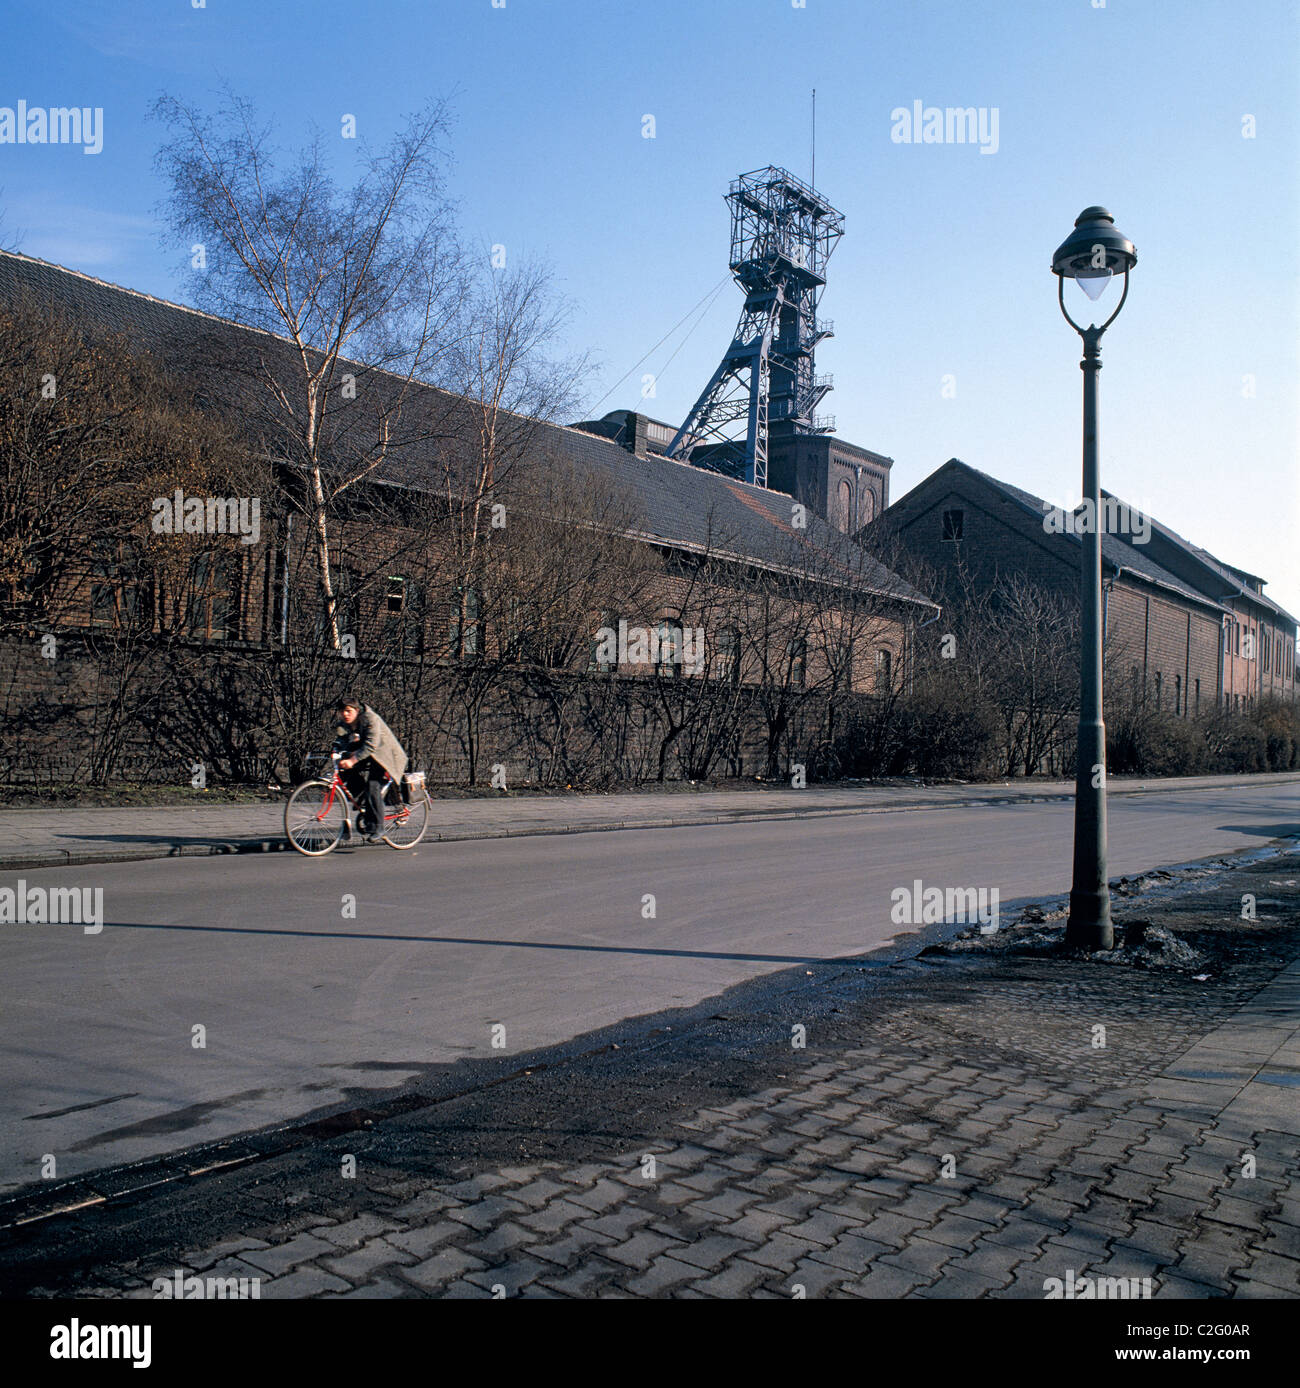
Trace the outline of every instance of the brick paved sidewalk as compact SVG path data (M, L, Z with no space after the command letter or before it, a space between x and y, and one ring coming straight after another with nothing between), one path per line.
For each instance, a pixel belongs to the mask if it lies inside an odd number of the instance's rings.
M428 833L429 842L611 829L732 823L794 815L879 813L902 809L950 808L970 804L1066 799L1074 795L1072 781L1018 781L924 786L901 784L776 787L748 790L650 792L434 800ZM0 871L112 861L236 852L290 851L283 832L283 803L241 805L0 810ZM1165 793L1233 786L1300 788L1300 773L1148 779L1114 777L1109 794Z
M768 1084L659 1124L637 1098L645 1126L628 1130L589 1085L567 1106L532 1092L522 1113L560 1145L583 1124L610 1156L486 1163L465 1180L420 1174L457 1131L496 1124L513 1131L506 1085L476 1110L392 1120L324 1142L259 1203L279 1206L272 1226L249 1219L197 1249L96 1266L76 1290L83 1295L151 1297L153 1277L259 1278L261 1297L1044 1297L1047 1279L1148 1278L1154 1297L1294 1297L1300 1293L1300 972L1296 853L1238 873L1161 916L1224 946L1209 979L1016 954L913 962L891 970L874 992L853 969L816 979L817 1006L790 990L759 1019L789 1056ZM721 1051L704 1033L658 1043L687 1049L686 1066L709 1066ZM1256 924L1240 926L1231 915L1243 887L1272 905ZM357 1180L340 1179L340 1161L356 1156ZM806 1048L786 1040L804 1017Z

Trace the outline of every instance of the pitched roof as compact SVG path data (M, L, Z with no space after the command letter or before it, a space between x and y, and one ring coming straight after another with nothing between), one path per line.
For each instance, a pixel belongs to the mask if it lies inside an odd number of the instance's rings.
M1102 562L1117 573L1128 572L1143 581L1174 591L1187 600L1221 611L1218 599L1191 586L1166 569L1144 552L1143 546L1129 543L1121 536L1102 532ZM926 478L885 512L885 517L897 507L904 507L916 494L936 481L948 469L959 471L978 479L1006 498L1041 525L1052 504L1033 494L953 458ZM1074 546L1082 545L1080 537L1068 531L1054 532L1043 531L1048 538Z
M527 453L538 463L560 457L578 472L627 490L640 511L638 538L657 544L725 557L779 571L814 572L827 581L933 608L934 603L821 518L809 512L805 530L791 528L790 497L658 456L638 459L616 443L583 430L515 417L528 434ZM132 348L175 362L211 361L213 343L235 358L276 356L294 350L287 339L16 253L0 251L0 302L27 301L57 311L85 329L121 334ZM469 402L433 385L415 384L412 409L426 418L412 445L398 449L385 461L381 481L415 489L437 485L446 453L462 433ZM229 372L211 374L208 385L243 413L256 407ZM400 377L371 373L378 388L400 389ZM265 430L270 414L259 421Z
M653 454L641 459L605 439L560 426L549 426L537 436L537 449L554 449L579 470L587 469L628 489L642 505L641 538L702 553L709 552L788 571L823 575L831 583L838 572L844 583L933 608L933 602L812 511L806 512L806 529L795 529L790 496ZM810 564L804 554L810 549L819 557Z
M1249 585L1244 579L1252 579L1262 585L1265 581L1261 577L1227 564L1204 549L1195 545L1153 518L1149 518L1153 530L1202 568L1206 575L1207 581L1204 591L1221 602L1231 598L1242 598L1258 604L1292 625L1296 625L1296 618L1260 590ZM1103 496L1114 496L1108 490L1102 489Z

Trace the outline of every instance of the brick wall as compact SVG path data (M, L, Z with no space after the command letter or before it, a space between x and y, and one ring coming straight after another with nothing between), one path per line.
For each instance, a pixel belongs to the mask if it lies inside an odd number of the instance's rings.
M1015 502L977 480L951 474L943 483L932 486L890 525L908 552L936 574L940 591L950 602L958 591L957 573L964 568L979 589L989 589L1002 578L1016 575L1076 603L1079 589L1079 548L1043 530L1042 524ZM1126 573L1105 580L1105 608L1112 674L1144 682L1149 700L1156 697L1157 676L1161 708L1195 713L1198 680L1202 709L1213 706L1218 687L1219 620L1214 611ZM961 539L944 539L960 529Z
M0 781L31 785L90 781L110 740L117 752L108 769L111 779L175 785L189 783L195 763L201 763L211 784L284 782L300 771L287 763L269 696L277 654L248 646L220 651L193 643L135 650L130 661L121 661L89 640L64 635L51 660L38 640L0 640L0 712L9 735L0 751ZM672 701L697 697L699 688L650 676L595 676L520 670L505 672L489 691L477 725L479 781L489 781L493 765L503 765L508 785L587 785L654 780ZM317 750L327 750L333 735L332 701L343 688L355 691L392 724L416 766L427 770L433 784L464 784L469 773L465 723L450 681L431 679L422 695L413 700L393 664L327 657L318 673ZM703 714L666 762L668 780L682 777L702 738L723 730L709 775L761 776L768 768L768 731L759 692L751 686L733 689L715 711ZM780 739L777 773L786 774L794 761L812 767L828 711L824 693L810 692L791 701L789 724ZM840 700L839 721L871 700L859 696Z
M1262 698L1296 699L1294 629L1280 622L1275 615L1243 597L1227 600L1231 615L1223 637L1224 693L1226 703L1231 708L1243 706Z

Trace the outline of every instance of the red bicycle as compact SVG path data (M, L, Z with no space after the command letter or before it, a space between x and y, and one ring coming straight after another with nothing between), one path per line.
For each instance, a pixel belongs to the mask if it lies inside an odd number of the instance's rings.
M304 782L294 790L286 804L284 821L286 836L295 850L310 856L323 856L337 847L346 834L350 841L356 832L356 821L360 809L338 772L342 753L333 752L331 775ZM430 805L423 772L411 772L404 777L402 786L388 776L384 789L385 821L381 837L390 847L401 850L413 848L423 839L428 824ZM394 800L395 787L401 798Z

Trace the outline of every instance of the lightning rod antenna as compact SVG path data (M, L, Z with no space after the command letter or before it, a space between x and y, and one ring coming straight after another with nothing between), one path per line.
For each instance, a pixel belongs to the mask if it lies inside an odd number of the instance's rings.
M812 91L812 128L811 151L811 174L810 185L815 191L815 154L816 132L816 95L815 87Z

